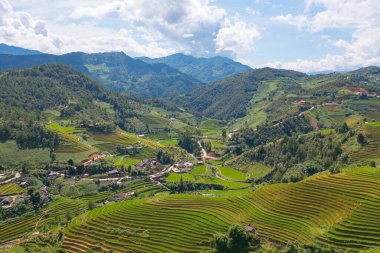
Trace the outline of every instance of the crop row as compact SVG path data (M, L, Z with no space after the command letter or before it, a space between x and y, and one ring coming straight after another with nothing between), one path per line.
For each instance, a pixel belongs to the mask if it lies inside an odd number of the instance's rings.
M127 201L109 205L92 211L76 218L67 228L63 245L65 249L71 252L84 252L94 246L100 247L105 250L143 252L198 252L207 248L207 242L215 232L225 230L231 223L249 224L255 228L257 234L284 243L296 241L302 244L317 244L330 247L337 247L355 249L366 249L380 246L380 223L377 218L380 214L380 190L378 186L380 179L380 173L374 168L363 168L354 171L333 175L320 175L298 183L283 184L263 186L253 192L241 196L219 197L207 197L191 195L173 195L156 197L139 200Z
M14 183L7 183L9 184L4 184L0 185L0 197L5 196L13 195L21 193L25 191L23 188L18 185Z

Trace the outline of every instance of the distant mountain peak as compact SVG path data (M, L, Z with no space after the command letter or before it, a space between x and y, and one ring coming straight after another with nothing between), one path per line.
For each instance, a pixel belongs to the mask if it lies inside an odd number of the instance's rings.
M171 55L159 58L153 58L143 57L137 58L148 63L163 63L184 73L194 78L203 82L208 83L223 79L238 73L243 73L252 69L248 66L244 65L229 58L221 56L215 56L210 58L202 57L197 57L181 53L176 53Z
M41 54L41 52L34 50L27 49L19 47L9 45L2 43L0 43L0 54L20 55L32 55Z

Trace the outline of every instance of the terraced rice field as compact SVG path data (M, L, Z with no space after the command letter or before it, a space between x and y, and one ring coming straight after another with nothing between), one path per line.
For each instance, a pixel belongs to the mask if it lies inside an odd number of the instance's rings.
M338 247L362 250L380 247L380 223L377 219L380 215L380 171L374 168L362 168L352 171L334 175L319 175L298 183L281 184L264 186L252 192L238 196L212 197L189 195L170 195L122 202L99 208L75 218L66 229L63 246L68 252L84 252L95 246L107 250L111 249L117 252L131 251L136 252L198 252L207 248L207 242L215 231L225 231L230 223L251 224L259 235L281 242L297 241L302 244L317 244L332 247Z
M21 187L15 183L10 183L6 184L1 184L0 187L0 197L2 197L12 195L19 194L23 192L25 192L25 190Z
M59 145L55 151L55 152L60 153L75 153L88 151L90 148L89 146L81 142L80 143L80 139L76 134L76 133L84 131L82 130L77 129L74 127L68 127L62 126L57 123L52 123L48 125L49 129L56 132L61 139L63 139L68 142L67 144L63 144Z
M63 217L67 212L71 212L73 216L82 212L86 209L86 202L77 200L73 200L64 198L62 198L50 204L48 207L37 214L30 214L29 216L20 218L16 218L10 221L4 222L0 222L0 244L11 241L20 237L25 236L29 233L50 222L54 221L58 217Z
M377 121L373 123L369 123L365 126L364 130L367 137L367 141L368 143L363 146L358 152L354 152L352 155L352 161L369 161L373 160L379 162L380 162L380 125Z

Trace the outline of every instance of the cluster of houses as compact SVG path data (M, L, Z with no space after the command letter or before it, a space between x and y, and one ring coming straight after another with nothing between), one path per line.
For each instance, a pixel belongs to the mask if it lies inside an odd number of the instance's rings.
M173 165L169 168L169 171L173 171L175 173L184 173L188 172L194 168L194 165L192 163L183 161L179 161L179 162Z
M139 164L135 165L135 170L145 172L151 171L154 172L160 172L164 170L165 168L165 167L154 159L153 158L149 158L141 161Z
M86 167L87 167L99 160L103 159L109 156L113 156L108 152L101 152L97 153L94 153L88 156L88 159L84 160L82 163L83 166Z

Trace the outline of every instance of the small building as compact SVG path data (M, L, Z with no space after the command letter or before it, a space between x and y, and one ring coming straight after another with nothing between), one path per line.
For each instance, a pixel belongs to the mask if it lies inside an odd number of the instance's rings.
M87 167L92 164L93 161L88 159L86 161L85 159L82 163L83 166L86 167Z
M252 226L248 225L246 225L245 228L246 231L249 232L253 232L254 230L254 228Z
M57 172L50 172L49 175L50 178L56 178L61 177L61 173Z
M6 206L7 205L11 205L13 203L14 199L12 196L10 196L6 197L5 199L3 199L1 203L2 203L2 205Z
M139 163L140 164L135 165L135 169L137 170L141 170L143 171L147 170L152 167L156 165L157 163L158 162L154 159L152 158L148 158L143 160Z
M145 138L145 135L141 134L137 136L140 138Z
M189 162L179 161L179 162L170 167L169 171L170 170L176 173L185 173L193 169L194 167L194 165L193 164Z
M24 181L19 184L21 187L26 187L28 184L28 182Z
M112 170L107 172L108 177L112 176L116 176L120 173L116 170Z
M101 152L99 153L95 153L91 154L87 157L89 157L89 160L95 161L106 158L106 157L111 156L113 156L110 153L106 152Z
M39 191L41 197L47 197L48 195L48 191L46 186L42 186Z

